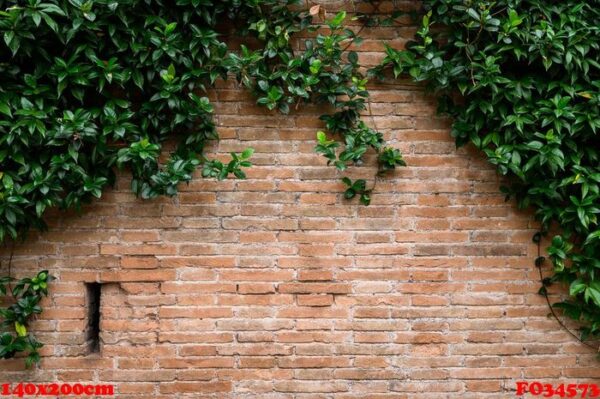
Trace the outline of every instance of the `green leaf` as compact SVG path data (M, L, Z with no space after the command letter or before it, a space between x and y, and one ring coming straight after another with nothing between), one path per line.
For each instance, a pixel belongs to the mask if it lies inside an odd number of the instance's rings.
M366 193L362 193L364 194L361 194L360 201L362 204L366 206L370 205L371 199L370 195Z
M144 86L144 79L142 73L138 70L137 69L132 71L132 75L131 75L135 85L141 89L143 90Z
M348 61L353 64L357 64L358 62L358 54L354 51L350 51L348 54Z
M58 26L58 25L48 14L42 13L41 16L43 18L45 22L55 33L58 32L59 27Z
M321 68L322 63L320 59L314 59L311 63L310 68L309 68L311 73L314 75L318 74Z
M587 286L582 280L578 279L572 282L569 289L569 292L571 296L575 296L585 291L587 287Z
M249 159L254 153L254 149L252 148L247 148L241 153L240 158L244 160L247 159Z
M268 98L273 101L277 101L281 99L283 96L283 90L278 86L271 86L268 93Z
M39 26L41 22L41 17L40 13L36 12L32 14L31 13L32 20L33 20L36 27L40 27Z
M592 242L600 240L600 230L596 230L588 235L584 243L584 246L586 246L592 243Z
M12 179L10 175L6 173L3 173L2 176L2 182L4 187L6 191L9 191L13 189L14 185L13 179Z
M317 139L320 144L325 144L327 143L327 139L326 134L322 131L318 131L317 134Z
M166 36L167 36L173 33L175 30L177 26L177 24L178 23L175 22L167 24L164 31Z
M0 101L0 112L8 116L8 117L12 117L12 114L9 106L8 103Z
M340 26L346 17L346 15L347 15L345 11L340 11L335 17L328 22L329 26L332 28L336 28Z
M27 335L27 331L26 327L17 321L14 323L14 327L16 332L19 337L23 337Z
M600 287L597 286L593 287L591 286L586 289L585 293L586 299L591 298L595 305L600 307Z
M481 18L479 14L476 10L472 8L468 8L467 10L467 14L472 18L477 21L480 21Z
M509 16L510 25L513 27L516 27L520 25L523 21L519 16L517 12L513 9L510 9L508 14Z

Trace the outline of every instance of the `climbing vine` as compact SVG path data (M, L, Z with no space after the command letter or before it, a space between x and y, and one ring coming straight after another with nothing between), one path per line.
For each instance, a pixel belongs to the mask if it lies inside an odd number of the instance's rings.
M360 43L360 37L345 25L346 12L329 15L318 4L305 9L295 0L179 0L171 3L158 0L0 0L0 221L0 241L22 237L29 228L45 229L44 214L51 207L78 209L115 182L116 170L127 169L131 174L131 190L141 198L176 195L179 183L190 181L196 168L207 178L244 178L253 150L249 148L225 162L204 155L205 143L218 138L213 118L214 108L206 93L220 79L235 79L254 94L259 105L284 114L306 103L326 105L330 111L321 116L327 128L317 133L316 150L340 171L361 163L368 150L377 154L378 175L405 164L399 151L386 145L382 134L360 117L368 110L367 76L362 75L357 54L347 48ZM387 48L385 61L370 73L381 78L390 68L395 76L407 74L440 94L440 111L454 117L452 133L460 146L470 142L482 150L501 173L514 178L505 194L516 197L522 207L533 206L545 232L555 223L561 229L548 251L554 266L554 276L545 283L564 282L570 285L571 298L556 305L569 317L583 322L582 338L600 335L600 263L600 232L597 219L600 208L600 170L598 166L599 51L600 9L598 1L500 0L424 0L425 12L417 38L405 51ZM40 312L39 298L47 293L48 272L41 272L35 278L22 280L10 291L7 279L0 287L17 301L0 313L6 326L16 331L0 335L0 355L7 358L24 349L35 363L39 343L24 331L30 317ZM373 189L365 180L344 179L346 199L357 197L368 206ZM362 18L366 25L392 24L400 13ZM165 141L176 142L176 148L163 160ZM245 44L231 49L226 40L234 35ZM306 39L295 45L299 32L311 32Z
M368 101L367 80L359 71L358 55L347 48L361 39L344 26L345 12L329 15L318 5L303 10L296 0L211 1L111 0L0 0L0 175L0 240L22 238L29 228L45 229L44 214L51 207L80 209L82 204L101 197L104 189L114 183L117 169L127 169L131 174L131 190L141 198L176 195L179 183L190 181L195 170L201 167L203 177L224 179L230 176L245 179L244 168L251 166L252 148L232 154L229 162L206 158L203 152L206 142L219 138L213 120L214 108L206 93L218 80L233 78L255 94L258 104L285 114L304 103L327 104L331 112L322 116L327 131L318 132L317 151L339 170L361 163L369 148L378 155L378 174L405 164L399 151L386 146L382 135L360 119ZM27 317L14 321L14 312L1 312L7 326L13 326L16 334L1 336L6 358L21 350L30 350L30 360L37 360L37 341L26 341L22 334L27 318L41 311L36 300ZM359 195L362 203L370 203L370 193L365 180L351 181L346 177L346 199ZM304 31L314 32L325 27L302 42L302 51L295 51L295 34ZM163 162L164 142L175 141L176 147ZM38 292L36 282L25 291L14 294L33 298ZM227 39L236 36L245 43L238 48L229 48Z
M11 302L9 306L0 308L0 315L2 319L2 327L14 330L14 332L7 331L0 333L0 358L7 359L14 357L18 352L26 352L25 361L27 368L41 359L38 350L43 346L27 329L30 321L34 316L41 313L42 309L39 304L43 296L48 296L48 283L53 279L45 269L32 278L24 278L17 281L10 277L0 277L0 295L9 296Z
M214 109L205 92L218 80L233 76L257 96L257 103L284 113L303 103L328 103L334 111L322 117L330 134L342 139L343 150L338 153L328 146L327 157L342 171L351 163L360 163L368 148L373 148L388 167L403 164L392 149L385 147L383 137L360 119L368 94L365 88L366 78L359 73L357 53L343 51L358 39L351 30L344 27L345 11L323 21L328 30L302 42L304 51L294 51L293 34L306 30L315 31L321 24L311 24L315 15L323 15L319 7L294 11L295 0L214 1L180 0L173 4L158 0L98 1L22 1L2 0L0 4L0 32L4 40L0 49L0 242L7 236L15 238L30 227L45 228L43 215L49 207L77 208L94 197L101 197L103 189L115 181L115 169L127 168L132 174L131 189L142 198L176 194L178 184L190 180L195 169L201 165L205 177L245 176L242 168L250 166L251 149L232 156L230 163L207 159L203 153L206 141L218 138L212 116ZM164 163L159 160L165 140L175 140L179 144ZM249 42L231 50L225 40L234 35Z
M600 1L565 0L560 2L545 0L425 0L422 22L415 41L408 44L405 50L387 48L385 61L371 72L383 78L389 70L394 76L407 75L424 84L439 96L439 111L453 117L452 133L458 146L470 142L482 151L501 174L510 177L510 186L502 188L508 197L515 196L521 208L534 207L544 235L554 226L561 232L552 238L548 253L553 265L553 276L543 279L542 295L546 295L546 286L556 282L569 285L569 298L553 305L568 317L581 323L581 339L600 337L600 228L598 224L600 209L600 135L600 39ZM540 267L544 260L540 255L535 263Z

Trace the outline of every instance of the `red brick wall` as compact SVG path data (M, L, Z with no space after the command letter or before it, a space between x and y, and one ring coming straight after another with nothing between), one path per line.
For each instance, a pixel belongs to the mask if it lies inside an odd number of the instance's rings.
M212 152L239 151L250 145L257 150L248 180L213 181L196 178L176 199L136 200L128 190L127 176L80 216L63 214L52 219L50 231L15 247L13 274L48 268L59 279L53 283L43 316L31 327L45 344L41 367L25 372L22 359L0 361L0 382L37 381L91 382L115 385L119 398L336 398L514 398L515 381L584 382L600 377L593 351L583 347L546 316L549 310L537 291L539 284L533 261L537 250L530 242L536 226L530 213L518 212L512 202L504 203L494 169L473 149L455 149L446 121L436 118L434 101L405 80L393 86L372 86L372 120L392 144L403 151L409 166L378 182L372 205L365 207L343 200L340 175L313 152L320 108L306 107L287 116L264 112L245 91L227 83L213 94L221 139ZM84 332L87 314L84 282L102 281L101 354L87 354ZM364 30L363 61L380 59L381 38L399 45L411 35L411 28ZM350 170L350 177L370 178L375 170L368 165ZM2 250L4 274L9 248Z

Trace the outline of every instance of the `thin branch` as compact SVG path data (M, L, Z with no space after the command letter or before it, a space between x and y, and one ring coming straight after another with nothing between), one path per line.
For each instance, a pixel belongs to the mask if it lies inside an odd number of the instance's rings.
M352 39L342 50L342 52L344 52L354 43L354 39ZM358 31L353 35L358 36L364 29L366 25L364 24L362 24Z
M568 328L556 313L551 303L548 295L547 290L543 289L542 292L545 298L551 314L565 331L572 336L578 341L586 346L587 346L600 352L600 347L597 347L587 342L582 340L578 335ZM543 275L541 265L537 266L540 277L540 281L543 287L545 288ZM537 246L538 258L541 257L541 240L537 242Z

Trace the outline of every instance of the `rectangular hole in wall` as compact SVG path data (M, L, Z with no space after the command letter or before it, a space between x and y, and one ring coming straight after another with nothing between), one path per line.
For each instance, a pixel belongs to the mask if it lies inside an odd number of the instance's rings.
M86 283L87 309L86 344L87 344L89 353L98 353L100 350L100 314L101 296L102 284L98 283Z

